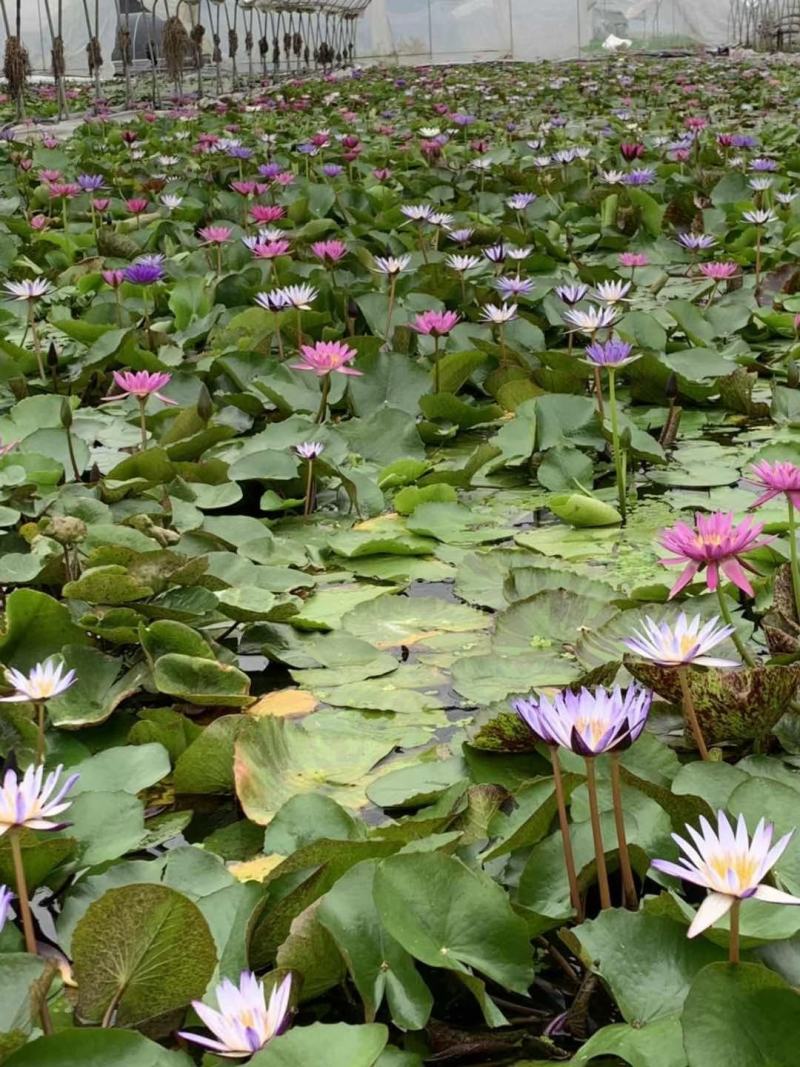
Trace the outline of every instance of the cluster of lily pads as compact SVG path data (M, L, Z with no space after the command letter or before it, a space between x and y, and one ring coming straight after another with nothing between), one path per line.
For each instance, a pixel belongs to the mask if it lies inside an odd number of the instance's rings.
M99 109L69 138L24 128L0 142L0 585L3 591L0 716L0 1063L21 1067L109 1062L130 1067L207 1067L234 1057L261 1067L419 1067L427 1062L702 1067L797 1062L800 905L800 571L796 525L800 496L800 160L793 111L799 71L778 61L649 60L626 57L581 64L353 71L210 102L190 99L122 121Z

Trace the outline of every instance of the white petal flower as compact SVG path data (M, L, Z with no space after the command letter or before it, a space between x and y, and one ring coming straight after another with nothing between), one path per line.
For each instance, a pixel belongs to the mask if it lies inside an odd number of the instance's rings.
M180 1032L180 1036L211 1050L226 1058L244 1058L261 1049L280 1033L286 1022L291 991L291 974L271 990L269 1005L265 1005L263 984L248 970L241 973L238 987L226 978L216 989L216 997L219 1010L215 1010L200 1001L193 1001L193 1007L200 1018L215 1036L216 1040L187 1032Z
M751 839L743 815L738 816L735 832L724 812L718 811L716 831L704 816L700 818L700 831L687 824L686 828L692 843L673 833L673 839L683 854L677 862L654 860L651 865L661 872L706 888L712 891L696 914L688 932L688 937L694 937L708 928L731 909L736 901L754 897L766 902L800 905L800 898L760 882L781 857L794 833L785 834L773 847L772 842L774 827L761 818Z
M76 672L72 670L65 671L62 663L52 660L36 664L27 675L13 668L6 669L4 673L6 682L16 690L11 696L0 697L0 701L11 702L21 702L28 701L41 702L56 696L68 689L76 681Z
M705 654L730 636L734 632L731 626L719 626L719 617L714 617L703 624L700 616L696 615L689 619L682 612L673 627L667 621L659 624L646 616L642 628L630 638L624 639L624 644L640 657L664 666L676 666L691 664L712 667L737 667L740 661L711 657Z

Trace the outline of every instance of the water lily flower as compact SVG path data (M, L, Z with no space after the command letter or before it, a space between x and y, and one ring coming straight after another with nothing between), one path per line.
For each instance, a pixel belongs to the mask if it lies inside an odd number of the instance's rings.
M344 242L337 240L326 240L316 242L311 245L311 252L318 258L323 261L337 262L346 256L348 251L347 246Z
M294 446L294 450L299 457L308 460L313 460L318 458L325 449L324 443L311 441L312 442L303 442Z
M473 228L460 228L458 229L450 230L448 233L448 238L458 244L467 244L473 236L474 232Z
M20 778L15 769L6 770L0 790L0 836L13 829L25 827L31 829L53 831L62 829L67 824L51 821L70 807L71 801L63 800L81 776L75 772L60 783L64 766L59 766L44 779L44 768L42 764L36 765L31 764Z
M106 285L113 289L117 289L122 285L125 280L125 275L123 270L113 269L115 270L104 270L101 272L101 276Z
M514 320L517 316L517 305L504 303L501 307L493 304L487 304L482 307L480 316L483 321L496 325L501 325Z
M77 176L77 182L81 189L86 192L94 192L105 187L105 180L102 175L92 174L82 174Z
M431 310L418 314L410 325L412 329L421 334L437 337L445 336L450 333L460 319L458 313L451 311L442 311Z
M175 210L180 207L183 202L183 197L173 194L163 194L160 199L161 204L170 211Z
M284 207L277 205L262 205L256 204L251 207L249 211L250 216L257 224L268 223L273 223L284 217L285 213Z
M749 165L749 169L756 172L774 172L779 169L779 165L775 160L763 157L759 157L752 160Z
M564 690L558 693L552 701L545 696L521 698L512 701L512 707L536 736L547 745L559 745L583 756L594 757L604 753L629 747L640 735L644 728L652 701L652 692L634 684L623 693L618 687L612 690L598 687L593 691L583 688L578 692Z
M644 267L649 264L649 259L647 255L643 253L629 252L624 252L619 254L618 259L620 266L632 268Z
M258 242L252 245L251 250L255 258L270 259L285 255L290 250L290 242L284 239L266 242Z
M652 184L655 180L655 171L651 168L641 168L630 171L626 174L623 180L623 184L635 187Z
M288 975L272 990L268 1005L265 1005L264 985L250 971L242 971L238 987L226 978L216 987L215 994L219 1010L215 1010L200 1001L192 1001L193 1009L216 1038L212 1039L181 1030L178 1035L226 1058L241 1058L250 1056L264 1047L287 1026L292 977Z
M677 240L685 248L690 251L696 251L705 250L715 245L717 240L715 236L708 234L695 234L686 232L679 234Z
M645 152L645 147L643 144L634 142L624 142L619 145L621 155L626 161L630 162L643 156Z
M325 376L335 372L351 376L360 376L364 373L348 365L357 357L357 351L341 341L318 341L312 345L301 345L301 353L302 361L290 365L293 369L312 372L319 376Z
M511 196L506 199L506 204L511 210L522 212L529 206L536 201L537 197L532 193L518 193Z
M593 366L617 368L628 365L641 357L632 355L632 345L620 340L610 339L604 342L595 342L585 348L587 358L586 362Z
M156 284L164 277L164 256L159 254L143 256L128 267L124 269L125 280L133 284L145 286Z
M738 273L739 267L737 263L729 261L723 262L712 262L700 264L698 268L701 274L710 279L716 282L724 281L733 277Z
M494 283L494 287L501 295L506 302L511 298L530 295L536 285L532 279L522 278L518 276L502 276L496 279Z
M75 670L65 670L63 664L52 659L35 665L27 675L13 668L7 668L4 672L5 681L15 690L10 696L0 697L1 702L37 702L45 701L64 692L73 685L77 677Z
M465 273L482 265L482 261L479 256L469 255L459 255L451 254L445 257L445 262L448 267L460 273Z
M717 615L704 623L698 614L688 618L682 611L673 625L666 621L659 624L648 616L639 630L633 632L633 636L623 639L623 643L639 657L664 667L676 667L691 664L700 666L725 668L739 666L739 661L710 656L706 654L733 634L733 627L720 624Z
M405 254L397 257L374 257L374 269L377 273L381 273L389 276L400 274L407 270L411 262L411 254Z
M566 311L564 317L576 331L589 334L593 334L602 329L609 328L617 321L618 313L614 306L598 307L593 305L587 310L573 309Z
M762 883L764 877L781 857L790 843L793 832L788 833L772 844L774 826L760 819L751 840L743 814L738 816L735 831L724 812L718 810L716 830L704 816L700 818L701 833L687 823L686 829L692 843L676 834L671 835L683 854L677 863L659 859L653 860L652 865L656 870L710 890L689 927L688 937L695 937L710 927L743 900L753 898L770 903L800 905L800 898Z
M267 292L259 292L255 297L255 303L265 310L276 314L288 306L286 298L281 288Z
M198 234L206 244L216 244L220 245L228 242L232 235L232 228L225 226L206 226L198 231Z
M426 222L430 221L431 215L436 212L432 205L423 203L415 205L402 205L400 209L402 214L411 221L418 222Z
M764 459L751 466L751 473L748 480L756 487L765 490L750 507L757 508L783 493L794 509L800 510L800 467L788 461L781 461L771 462Z
M607 304L613 304L621 302L625 300L631 287L631 282L613 281L607 281L596 284L595 291L596 298Z
M134 215L140 215L146 212L148 205L148 201L143 198L131 198L125 201L127 210Z
M732 513L715 512L707 516L697 512L694 529L681 521L673 527L662 532L660 544L674 554L660 561L667 565L683 565L684 569L668 595L673 597L705 569L708 588L713 591L719 588L720 572L749 596L754 596L753 591L744 569L754 570L740 558L742 554L767 544L768 540L758 540L764 526L749 517L735 525Z
M299 310L310 310L312 303L318 294L318 290L312 285L305 283L289 285L274 291L270 296L275 300L279 300L282 308L290 307ZM261 302L257 296L257 302Z
M3 287L12 298L19 301L33 301L50 293L54 289L50 282L42 278L35 278L18 282L11 281L4 283Z
M559 298L565 303L572 306L580 302L586 295L589 289L588 285L580 282L575 284L563 284L556 287L554 291Z
M777 221L777 217L771 209L757 209L743 212L742 218L746 221L756 226L762 226L772 222Z
M160 391L170 382L172 375L167 372L151 372L143 371L114 371L112 376L120 392L104 399L117 400L125 396L132 396L141 402L146 400L150 395L154 395L165 404L175 406L178 402L163 395Z

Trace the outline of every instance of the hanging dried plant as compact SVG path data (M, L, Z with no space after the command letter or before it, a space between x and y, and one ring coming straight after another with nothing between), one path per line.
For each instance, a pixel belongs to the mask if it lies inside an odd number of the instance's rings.
M90 75L93 74L101 68L103 64L103 59L101 47L99 39L94 35L87 44L86 49L88 65Z
M120 25L117 35L117 46L124 66L130 65L132 61L132 43L130 30L124 25Z
M239 41L238 34L235 29L230 29L228 33L228 57L234 60L238 51Z
M221 39L219 35L215 33L213 36L213 40L214 48L212 56L212 60L215 64L219 64L222 62Z
M51 61L53 76L57 80L63 77L65 73L65 59L63 38L59 36L53 39L51 51Z
M178 82L183 72L185 57L191 46L189 35L181 19L175 15L167 19L163 29L162 44L167 71L173 81Z
M259 51L261 58L264 59L268 56L269 52L269 44L268 40L266 36L261 36L258 41Z
M301 55L303 44L303 39L301 33L295 32L292 39L292 49L295 56L298 57Z
M27 50L23 47L18 37L11 36L7 38L4 61L4 75L12 95L20 102L23 98L27 78L30 68Z
M195 66L199 68L202 64L203 44L205 33L205 28L202 24L198 23L193 26L190 34L190 38L192 45L193 55Z

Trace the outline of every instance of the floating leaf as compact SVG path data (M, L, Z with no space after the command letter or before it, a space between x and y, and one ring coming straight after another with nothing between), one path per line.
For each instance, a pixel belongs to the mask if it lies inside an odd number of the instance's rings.
M184 1006L194 998L202 998L216 963L214 943L205 920L195 904L173 889L156 885L134 885L109 890L89 907L75 929L72 942L75 975L79 990L78 1011L83 1019L97 1023L105 1016L116 1021L118 1026L131 1026Z

